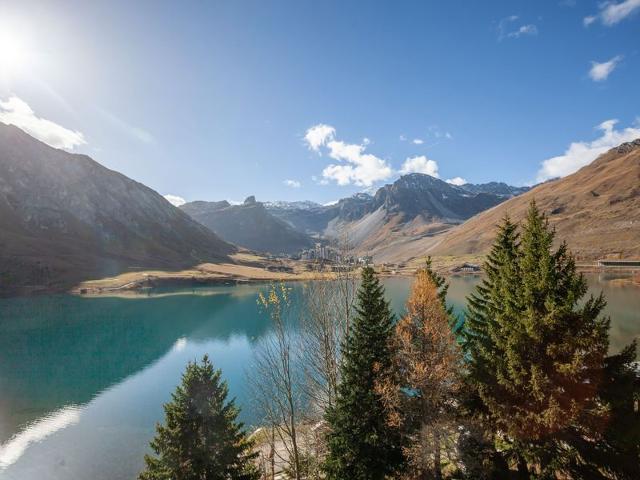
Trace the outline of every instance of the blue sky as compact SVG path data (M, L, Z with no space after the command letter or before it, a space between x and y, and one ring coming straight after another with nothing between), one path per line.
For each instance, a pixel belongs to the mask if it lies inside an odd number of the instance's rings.
M241 200L252 193L260 200L309 199L324 203L395 180L402 172L423 171L447 180L459 177L475 183L497 180L519 185L570 173L619 141L640 136L640 0L619 0L608 3L586 0L476 2L472 1L225 1L161 2L35 1L0 2L0 121L15 123L53 145L80 152L159 191L189 200Z

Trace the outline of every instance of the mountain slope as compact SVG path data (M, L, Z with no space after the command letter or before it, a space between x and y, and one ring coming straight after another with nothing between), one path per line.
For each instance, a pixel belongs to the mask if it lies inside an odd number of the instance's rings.
M459 186L463 189L473 193L489 193L509 198L524 193L530 189L530 187L517 187L509 185L503 182L490 182L483 184L471 184L469 183Z
M375 262L401 262L418 255L433 238L477 213L505 201L503 196L487 193L471 193L460 187L452 185L428 175L416 173L402 176L392 184L383 186L368 201L357 204L357 208L342 208L343 212L330 222L325 232L329 236L343 236L354 246L356 251L372 255Z
M476 216L452 230L427 251L436 254L456 255L488 252L495 233L495 226L507 214L516 221L521 221L531 200L535 199L540 209L548 213L550 224L557 229L557 241L566 240L571 250L581 259L594 259L609 255L625 257L640 257L640 138L613 149L597 158L594 162L568 177L542 184L525 193Z
M194 219L218 234L227 241L257 251L275 253L294 253L313 244L312 239L306 234L296 230L283 220L271 215L262 203L256 202L254 197L248 197L242 205L230 205L227 201L217 202L206 202L202 201L190 202L180 208Z
M198 263L225 260L235 249L165 200L161 195L147 187L101 165L84 155L73 154L49 147L17 128L0 123L0 290L18 289L27 286L67 287L80 280L115 274L133 268L141 267L171 269L188 267Z

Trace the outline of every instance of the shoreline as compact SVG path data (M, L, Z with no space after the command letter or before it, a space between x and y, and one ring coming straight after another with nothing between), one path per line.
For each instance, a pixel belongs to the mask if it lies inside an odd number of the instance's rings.
M201 264L189 269L178 271L154 270L130 271L106 278L85 280L71 287L65 286L28 286L3 292L0 298L7 298L62 294L68 294L86 297L136 297L153 290L162 288L171 289L262 284L275 281L289 282L330 279L335 275L329 271L318 271L309 269L309 263L285 259L270 259L247 251L234 255L235 263L213 264L209 263ZM621 286L640 286L640 269L636 267L602 267L593 262L576 264L577 272L597 274L621 274L630 278L611 279ZM484 259L479 256L467 256L457 257L433 257L433 269L446 277L453 276L483 276L483 271L465 272L455 272L451 271L454 266L470 260L481 265ZM381 278L412 277L417 269L424 265L424 260L413 259L400 268L390 268L387 263L374 265Z

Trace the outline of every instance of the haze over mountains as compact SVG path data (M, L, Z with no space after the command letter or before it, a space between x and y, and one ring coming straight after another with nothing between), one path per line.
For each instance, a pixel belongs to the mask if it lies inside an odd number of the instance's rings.
M235 244L249 249L263 252L284 253L293 253L313 245L312 239L304 233L296 230L279 218L270 214L262 203L256 202L255 197L248 197L241 205L232 205L226 201L213 202L197 201L184 204L180 208L196 220L226 240Z
M580 259L595 259L605 256L640 257L640 139L617 146L574 174L527 189L500 183L453 185L425 174L408 174L370 194L360 193L325 206L310 201L261 203L250 197L240 206L226 202L190 202L177 209L155 191L101 165L88 157L52 148L15 127L0 124L0 290L29 286L66 288L81 280L110 276L137 269L182 269L203 263L231 262L228 256L237 252L238 246L259 252L292 254L321 242L336 240L349 243L354 252L373 255L375 262L401 262L429 255L483 254L488 251L498 222L506 213L519 222L532 198L548 214L551 223Z
M236 251L236 247L224 241L165 200L161 195L147 187L101 165L85 155L72 154L50 147L15 127L0 123L0 289L29 285L68 286L81 279L113 275L132 268L182 268L203 262L220 262Z
M393 183L379 188L375 194L360 193L325 206L309 201L259 203L251 196L243 205L231 205L227 201L211 202L191 202L181 206L184 211L228 241L253 250L274 253L293 253L310 246L319 239L347 241L356 252L372 254L380 261L405 255L400 247L405 249L418 239L444 231L474 215L528 189L495 182L482 185L469 184L457 186L425 174L413 173L401 177Z

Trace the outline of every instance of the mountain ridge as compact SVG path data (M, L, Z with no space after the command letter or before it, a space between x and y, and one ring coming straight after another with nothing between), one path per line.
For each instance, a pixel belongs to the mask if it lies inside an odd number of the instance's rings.
M194 219L224 239L237 245L260 252L279 253L291 254L313 245L313 240L306 234L295 229L282 219L272 215L264 204L256 201L254 196L250 196L241 205L232 205L226 201L211 202L197 201L184 204L180 208Z
M50 147L15 126L0 123L0 290L19 289L27 287L66 288L83 279L114 274L140 267L171 269L188 267L202 261L229 261L228 256L237 248L225 242L173 206L158 193L138 182L103 166L86 155L72 153Z
M556 242L566 240L569 247L579 259L590 260L611 256L640 258L640 138L612 148L573 174L541 184L521 195L479 214L460 226L453 229L440 239L439 243L426 249L426 253L441 255L485 254L489 250L496 226L504 215L508 215L515 221L521 221L531 200L535 199L538 208L547 213L550 223L557 231Z

